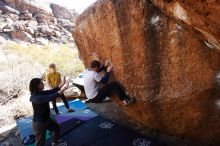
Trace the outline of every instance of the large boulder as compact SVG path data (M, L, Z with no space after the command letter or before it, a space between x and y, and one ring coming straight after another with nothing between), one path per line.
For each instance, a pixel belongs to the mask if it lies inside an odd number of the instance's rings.
M32 14L27 11L23 12L20 14L20 15L19 19L22 20L26 21L27 20L31 20L32 18Z
M52 16L52 15L48 10L41 2L37 0L38 1L34 0L1 0L3 1L9 6L18 10L21 12L24 12L28 10L29 12L34 14L37 13L43 13L47 15ZM43 5L40 5L41 4Z
M57 19L57 25L62 29L63 27L64 32L66 30L70 32L72 32L73 29L75 25L76 24L70 21L71 20L63 19Z
M44 2L36 0L2 0L4 1L6 5L10 6L10 7L20 11L22 13L26 15L21 15L21 19L29 20L33 17L31 15L33 14L39 23L48 22L52 21L54 17L48 5ZM29 13L26 13L27 12Z
M28 27L24 29L26 30L25 31L33 36L34 36L34 32L35 32L33 28L29 27Z
M12 32L11 33L11 38L14 40L19 40L29 42L33 42L34 39L33 39L31 35L24 31L14 31Z
M0 9L3 14L7 13L18 14L19 14L19 11L15 10L15 9L5 5L6 6L0 6Z
M50 40L53 42L58 43L64 42L67 43L72 43L72 39L69 38L74 26L74 22L78 14L74 10L65 8L55 4L51 4L50 2L41 1L37 0L0 0L0 35L3 36L3 35L8 37L12 36L14 40L31 40L32 44L33 42L31 37L38 38L44 38L36 42L45 42L41 40L47 39L47 41ZM41 43L39 44L45 44ZM24 39L23 38L24 35Z
M36 13L34 16L35 20L36 19L38 23L44 23L42 24L48 23L52 21L53 21L54 18L50 16L46 15L42 13Z
M45 34L49 31L50 31L47 25L41 25L39 26L38 26L40 31L43 33L45 33Z
M103 0L98 1L85 11L77 18L76 25L73 35L79 50L80 55L86 67L89 67L90 63L93 59L93 56L98 56L101 62L110 58L114 66L113 74L110 79L119 81L124 87L128 94L137 98L137 103L123 108L132 118L146 126L150 127L169 134L215 144L220 144L219 133L220 135L220 107L219 102L220 94L219 92L220 88L217 81L218 73L220 69L220 55L215 51L206 46L205 39L194 34L188 29L188 25L183 25L174 19L169 18L157 8L148 1L130 0ZM189 14L193 19L195 14ZM195 27L192 23L191 27ZM200 3L201 7L204 5Z
M12 32L14 29L11 25L7 24L2 28L3 32Z
M66 19L70 20L75 21L76 18L78 14L77 13L73 13L75 12L67 9L67 8L60 6L56 4L53 4L52 2L51 7L52 11L55 17L58 18Z

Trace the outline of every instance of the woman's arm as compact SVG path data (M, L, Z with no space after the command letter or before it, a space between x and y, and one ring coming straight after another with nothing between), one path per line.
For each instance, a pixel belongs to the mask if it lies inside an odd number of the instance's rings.
M38 104L48 103L49 102L58 97L62 94L63 94L63 92L68 88L65 86L63 87L57 92L50 94L44 94L32 95L30 99L31 101L32 102Z
M57 97L61 95L57 92L52 94L47 95L41 94L36 95L32 95L30 99L31 101L32 102L37 104L41 104L50 102L51 101Z
M46 90L42 91L42 94L46 95L55 93L59 91L61 89L58 87L55 88L50 90Z
M56 88L52 90L44 91L42 92L43 94L32 95L30 99L31 101L31 102L39 104L47 103L58 97L62 94L63 94L64 91L68 88L69 84L70 83L68 83L64 84L64 85L59 91L59 88Z

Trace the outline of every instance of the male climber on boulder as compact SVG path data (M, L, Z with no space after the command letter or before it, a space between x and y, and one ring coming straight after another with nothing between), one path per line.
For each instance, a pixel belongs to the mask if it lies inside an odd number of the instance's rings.
M113 66L108 59L103 66L99 61L95 60L91 62L91 68L88 68L85 73L84 82L84 87L86 95L88 99L88 101L86 102L98 103L102 102L106 97L112 95L110 94L114 93L117 95L124 105L126 105L131 104L135 102L135 98L132 97L132 98L125 94L125 93L121 87L117 82L112 82L108 84L106 83L108 82L110 75L110 73L113 67ZM104 76L102 76L98 73L100 72L105 69L106 69L106 72ZM101 88L99 87L99 83L106 84L105 86Z

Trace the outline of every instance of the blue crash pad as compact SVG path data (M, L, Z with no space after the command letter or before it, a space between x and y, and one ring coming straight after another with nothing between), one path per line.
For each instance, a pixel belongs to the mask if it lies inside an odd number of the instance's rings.
M32 127L32 120L33 116L27 116L29 117L24 117L20 119L16 120L16 122L19 132L21 141L23 142L24 138L30 136L30 135L34 135L34 133ZM48 133L50 132L47 132L47 139L51 137L52 136ZM29 144L29 146L32 146L32 144Z
M71 115L69 119L70 120L75 119L75 121L81 121L81 118L83 122L84 121L86 121L82 119L87 119L85 118L90 119L98 115L88 109L86 109L88 106L80 100L78 99L72 101L70 101L69 104L71 108L73 108L76 112L71 113L67 113ZM26 137L30 135L33 135L34 133L32 129L32 120L33 116L27 116L29 117L24 117L20 119L16 120L16 122L20 135L21 140L22 140ZM62 106L58 106L59 111L63 113L67 114L66 110L64 105L60 105ZM85 111L89 112L86 116ZM85 116L83 116L83 114L84 112Z
M97 114L89 109L82 109L84 110L80 110L70 113L66 113L61 115L55 116L56 121L61 124L62 123L69 120L73 119L77 119L83 121L87 121L99 115L97 115Z
M22 140L27 136L32 135L34 134L32 128L32 120L33 116L27 116L29 117L24 117L20 119L16 120L16 122L20 135L21 140Z
M79 99L76 99L74 100L70 102L69 101L69 106L75 110L82 110L88 108L88 106Z
M74 109L76 111L82 110L88 108L88 106L79 99L74 99L76 100L70 101L68 103L70 108ZM64 104L62 102L61 105L57 106L59 111L61 114L65 114L68 113L66 108ZM52 114L56 115L55 114L55 112L52 108L51 112L52 110Z
M76 146L162 146L164 145L160 143L153 139L147 137L134 131L115 123L108 119L99 116L90 120L71 130L67 133L62 136L61 138L65 141L67 145ZM51 142L49 139L47 143L48 146Z

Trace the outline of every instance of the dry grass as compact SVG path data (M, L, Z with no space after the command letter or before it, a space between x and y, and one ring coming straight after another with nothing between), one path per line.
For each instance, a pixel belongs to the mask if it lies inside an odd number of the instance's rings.
M24 57L29 61L33 63L38 63L42 65L45 69L46 70L48 66L48 64L52 63L56 64L58 69L61 74L65 75L69 75L73 77L79 74L84 68L83 63L79 60L78 56L78 52L76 48L69 48L71 47L66 44L57 46L53 44L49 44L46 46L29 45L27 46L21 45L17 43L11 43L7 45L6 45L5 49L7 53L11 54L15 54L19 56L20 57Z

